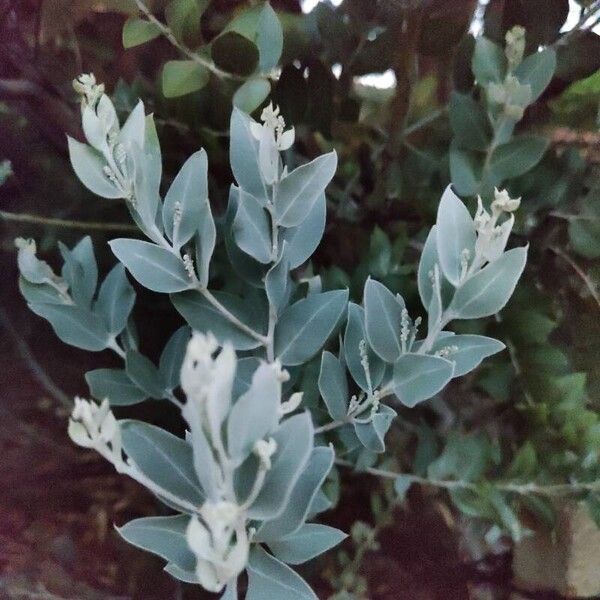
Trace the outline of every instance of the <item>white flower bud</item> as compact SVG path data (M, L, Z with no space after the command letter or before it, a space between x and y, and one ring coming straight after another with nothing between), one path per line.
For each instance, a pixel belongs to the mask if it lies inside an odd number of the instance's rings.
M303 397L303 392L297 392L292 394L288 400L281 403L280 411L282 415L288 414L294 411L301 404Z
M213 592L220 592L228 582L236 578L243 570L247 564L249 549L248 535L245 529L244 518L240 514L239 507L233 503L221 501L216 503L206 502L199 511L203 521L193 516L187 528L186 535L188 545L197 558L196 574L202 586Z
M271 458L277 449L277 443L272 437L267 440L258 440L253 447L253 453L259 458L262 468L269 470L271 469Z

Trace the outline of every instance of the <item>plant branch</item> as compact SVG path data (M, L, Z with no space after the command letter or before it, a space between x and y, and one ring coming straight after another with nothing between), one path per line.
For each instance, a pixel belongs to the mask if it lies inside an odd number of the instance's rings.
M43 226L82 230L86 231L91 230L112 231L137 232L138 228L133 225L110 222L91 222L44 217L25 213L15 213L7 211L0 211L0 218L6 221L15 222L29 223Z
M600 479L592 482L574 482L563 484L556 484L542 485L531 482L523 484L499 481L492 484L497 490L523 495L529 495L534 494L549 497L562 497L574 495L583 492L600 492ZM400 473L372 467L368 467L358 471L382 478L394 480L401 477L408 481L425 486L440 488L451 491L457 489L479 491L480 487L477 483L459 480L444 480L432 479L411 474ZM343 459L335 458L335 464L348 468L356 469L355 465L351 462Z
M190 49L179 41L175 36L169 27L156 18L150 10L142 0L135 0L137 7L143 14L147 21L155 25L160 31L163 36L176 48L183 54L191 60L202 66L220 78L239 80L245 80L245 78L225 71L216 66L213 62L203 57Z
M217 298L206 288L199 286L197 286L198 291L206 298L211 305L215 308L228 320L242 331L259 342L262 346L267 346L268 342L268 338L265 336L260 334L248 326L221 304Z
M551 247L550 249L557 255L570 265L583 282L600 309L600 297L593 282L578 264L566 253L557 247Z

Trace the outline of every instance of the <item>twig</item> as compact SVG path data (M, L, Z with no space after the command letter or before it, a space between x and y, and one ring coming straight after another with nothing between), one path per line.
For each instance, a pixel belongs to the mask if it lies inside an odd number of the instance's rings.
M533 494L550 497L561 497L574 495L583 492L600 492L600 480L590 482L576 482L561 484L540 485L533 482L522 484L507 482L495 482L491 485L501 491L514 493L520 495L529 495ZM477 483L460 480L444 480L432 479L411 474L399 473L371 467L358 470L378 477L394 480L401 477L412 483L449 490L463 489L476 492L481 488ZM349 461L337 458L334 463L340 466L356 469L356 465Z
M0 306L0 321L2 325L13 339L19 352L32 372L34 376L46 391L50 394L64 406L70 409L72 408L72 402L68 395L63 391L52 381L43 368L38 362L27 344L18 333L12 324L5 311Z
M600 298L593 282L589 277L577 264L570 256L557 247L550 247L551 250L569 264L582 280L600 309Z
M226 72L218 67L211 61L194 52L186 46L179 42L169 27L156 18L154 15L142 0L135 0L137 6L148 21L155 25L169 42L183 54L193 61L203 66L218 77L236 80L246 80L241 76Z
M110 222L91 222L45 217L23 213L14 213L6 211L0 211L0 218L6 221L28 223L52 227L56 227L83 230L122 231L133 232L137 232L138 228L133 225Z
M420 119L405 128L403 132L403 137L408 137L413 133L427 126L436 120L443 115L444 115L447 109L445 108L441 108L430 112Z

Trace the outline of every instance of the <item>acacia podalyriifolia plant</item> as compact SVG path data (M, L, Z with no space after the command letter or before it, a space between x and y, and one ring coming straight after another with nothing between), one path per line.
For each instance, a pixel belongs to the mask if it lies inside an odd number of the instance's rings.
M474 219L449 186L442 196L436 222L426 241L418 269L418 290L427 315L426 327L406 310L404 300L373 278L366 281L362 306L348 302L347 290L322 291L319 276L306 279L297 276L320 242L325 227L327 185L335 175L337 157L333 151L290 170L281 157L294 141L294 131L270 103L263 111L260 124L236 108L231 117L230 161L236 184L231 186L227 210L221 218L213 218L208 196L206 153L202 149L189 157L161 200L161 154L152 115L146 115L141 101L121 128L112 103L92 75L82 75L74 84L82 99L83 128L88 145L69 139L71 162L82 183L100 197L125 200L134 221L148 240L114 238L109 245L119 261L98 287L98 270L89 236L72 248L59 247L64 261L60 276L38 257L32 240L17 240L21 291L33 312L49 321L61 341L90 351L112 350L124 360L124 369L96 369L85 374L91 395L101 403L76 398L68 433L78 445L95 449L120 472L133 477L176 514L136 519L117 529L124 539L167 560L166 569L173 577L237 599L237 576L248 571L247 599L317 598L306 582L288 566L303 563L336 545L346 536L339 530L311 521L331 504L321 488L341 451L347 464L363 447L375 453L385 452L385 436L395 415L394 404L413 407L439 393L450 380L474 369L485 358L504 349L501 341L478 335L457 335L445 329L453 319L478 319L495 314L507 303L523 270L528 248L505 249L520 201L497 189L488 212L480 200ZM125 271L141 286L168 296L187 324L174 332L162 352L158 366L139 352L137 331L131 317L136 295ZM188 425L185 440L138 420L116 420L111 408L140 402L148 398L169 400ZM318 386L329 419L303 405L302 390L297 389L302 367L319 352L322 358ZM236 278L242 279L241 295L211 288L211 261L217 242L224 244Z

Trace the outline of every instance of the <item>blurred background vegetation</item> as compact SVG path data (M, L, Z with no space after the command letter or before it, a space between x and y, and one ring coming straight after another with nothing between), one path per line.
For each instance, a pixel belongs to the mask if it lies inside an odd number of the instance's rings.
M115 595L156 599L184 593L161 580L158 584L146 574L156 568L134 551L126 550L136 560L123 565L123 549L114 550L109 523L123 511L152 510L152 503L131 485L112 479L96 465L98 482L79 491L80 461L66 444L60 405L66 394L85 392L84 365L91 365L89 354L59 346L45 324L27 314L17 290L12 240L18 234L37 238L41 254L51 255L59 238L70 244L89 231L105 269L114 262L104 242L130 227L124 204L94 198L71 174L65 134L81 138L79 108L70 81L82 71L105 83L121 116L132 109L138 97L155 113L165 161L166 185L189 154L203 146L208 153L212 210L221 215L232 176L228 164L228 116L234 103L250 113L273 100L289 124L295 124L298 156L288 157L290 163L335 147L340 157L338 172L329 191L325 240L312 263L299 276L319 273L327 287L349 287L355 301L369 272L417 307L416 268L425 235L435 219L438 200L448 182L475 208L476 194L489 202L494 185L521 196L514 245L530 244L530 261L515 297L501 315L485 323L462 325L464 331L490 334L504 341L508 350L418 409L402 410L391 432L389 467L430 480L432 484L410 490L408 504L400 512L398 494L366 476L331 481L329 492L340 501L337 518L353 539L326 563L313 567L312 578L322 578L321 594L338 598L467 598L463 580L454 589L423 570L432 563L451 572L453 563L503 554L525 529L553 525L555 507L546 494L505 493L497 482L537 486L583 483L576 492L600 523L600 495L586 485L600 478L600 36L593 31L600 14L600 2L567 0L343 0L343 2L271 0L283 27L283 56L280 65L269 65L268 46L255 35L262 2L252 0L0 0L0 199L3 206L1 319L6 424L0 435L8 459L0 470L3 482L14 482L2 503L7 506L1 537L8 544L0 555L0 582L9 597L110 597L91 588L110 589ZM136 306L138 316L152 319L159 327L144 333L149 355L174 324L166 302L145 293ZM31 583L23 573L37 573L37 594L54 588L62 577L41 576L47 559L57 573L71 573L78 587L55 591L57 595L27 595ZM525 28L525 57L519 67L504 58L505 36L516 24ZM32 500L40 476L49 483L70 477L71 489L54 490L58 498ZM421 565L385 537L416 544L431 536L435 543L424 542ZM317 363L302 374L308 398L316 402ZM377 585L377 569L402 564L397 581ZM31 530L32 512L49 510L45 533ZM80 496L90 493L95 499L93 532L88 531L90 517ZM78 554L83 539L88 546L83 568ZM468 480L470 487L457 489L443 483ZM25 549L43 541L23 565ZM509 574L494 562L499 580L509 580ZM373 465L376 456L365 453L360 464ZM383 562L366 565L365 556L375 554ZM46 474L38 475L39 462L50 461ZM73 518L55 519L57 510ZM31 467L32 480L21 472Z

